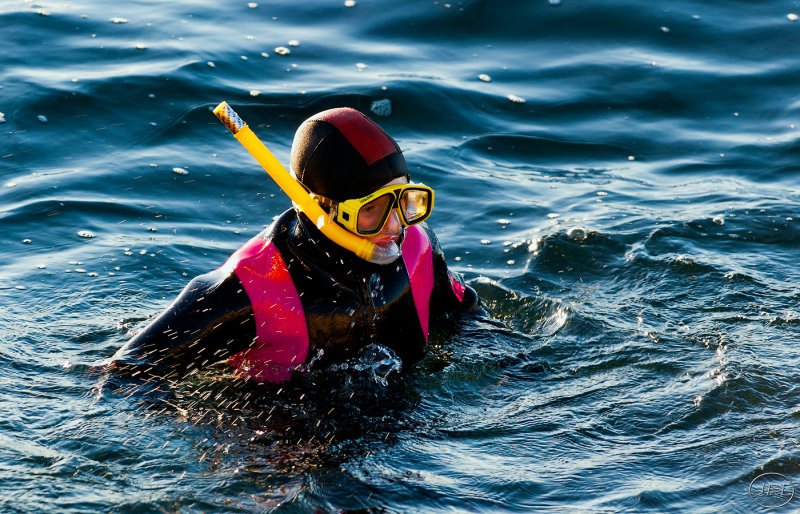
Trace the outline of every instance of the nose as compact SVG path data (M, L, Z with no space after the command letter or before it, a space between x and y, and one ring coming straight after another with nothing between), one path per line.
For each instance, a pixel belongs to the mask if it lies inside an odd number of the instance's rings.
M390 214L387 220L383 230L384 234L399 234L402 230L402 226L397 211L393 209Z

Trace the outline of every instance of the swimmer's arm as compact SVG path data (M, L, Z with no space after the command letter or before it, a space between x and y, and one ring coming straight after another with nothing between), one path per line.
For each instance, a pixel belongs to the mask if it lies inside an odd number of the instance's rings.
M217 270L193 279L166 310L126 344L112 359L112 367L164 378L177 378L231 356L247 348L255 338L255 321L249 298L235 274Z

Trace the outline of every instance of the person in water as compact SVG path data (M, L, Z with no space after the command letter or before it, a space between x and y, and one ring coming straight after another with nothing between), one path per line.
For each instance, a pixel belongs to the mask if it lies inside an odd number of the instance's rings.
M457 273L449 271L436 236L424 222L433 207L434 192L429 187L411 182L406 163L398 144L376 124L355 109L340 108L323 111L302 122L296 133L291 147L291 172L331 217L349 231L374 243L381 250L379 262L367 261L329 239L297 207L288 209L269 227L243 245L220 268L193 279L166 310L126 344L112 359L118 368L130 367L151 376L176 378L224 360L239 375L260 382L281 382L313 364L341 363L373 343L392 349L406 366L423 357L432 319L478 308L479 298Z

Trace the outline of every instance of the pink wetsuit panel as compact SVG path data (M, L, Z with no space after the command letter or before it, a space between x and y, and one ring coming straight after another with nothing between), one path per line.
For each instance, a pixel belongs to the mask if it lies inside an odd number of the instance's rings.
M433 288L433 260L431 244L423 229L417 226L412 226L407 228L402 250L402 254L408 273L415 305L426 342L428 338L430 306L430 299Z
M256 330L256 341L254 346L231 357L228 362L241 373L260 382L281 382L291 377L291 371L304 363L308 353L309 342L307 325L301 301L283 258L273 244L266 240L255 238L249 241L231 256L225 266L236 273L250 299L255 316Z

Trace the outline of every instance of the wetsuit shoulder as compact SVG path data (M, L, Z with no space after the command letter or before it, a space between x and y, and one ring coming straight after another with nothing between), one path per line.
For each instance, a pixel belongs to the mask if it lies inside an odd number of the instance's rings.
M115 367L162 378L176 378L217 361L225 359L245 349L252 343L255 336L255 323L250 301L238 277L226 267L193 278L170 306L124 346L113 359Z
M480 300L475 290L466 284L461 274L449 270L446 261L445 256L437 237L433 231L425 222L420 225L431 243L433 262L434 285L431 297L431 314L435 316L458 312L473 311L479 308Z

